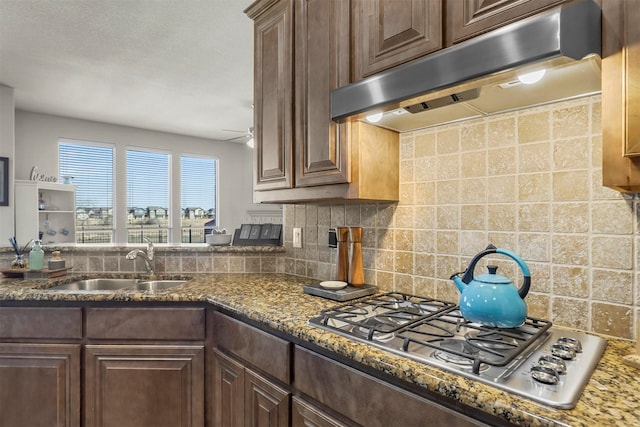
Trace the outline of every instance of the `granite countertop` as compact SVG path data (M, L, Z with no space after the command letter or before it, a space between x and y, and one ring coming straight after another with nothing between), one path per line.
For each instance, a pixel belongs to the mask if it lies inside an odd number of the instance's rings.
M307 320L323 309L333 306L336 302L303 293L303 285L309 283L309 279L279 274L200 274L188 276L192 278L188 283L165 291L153 292L139 292L123 291L99 293L48 290L51 286L72 279L32 280L2 279L0 283L0 301L140 301L209 302L275 329L411 383L519 425L544 426L640 425L640 370L621 364L622 357L633 352L633 342L609 338L606 351L576 407L570 410L554 409L466 378L446 372L376 348L349 340L336 334L307 325ZM163 275L163 278L189 278L181 275Z

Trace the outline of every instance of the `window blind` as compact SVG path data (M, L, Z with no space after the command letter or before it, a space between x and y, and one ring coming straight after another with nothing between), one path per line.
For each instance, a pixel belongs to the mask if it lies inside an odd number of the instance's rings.
M128 210L136 208L148 209L150 207L160 207L166 209L168 214L169 204L169 155L162 153L142 151L128 149L126 157L127 164L126 168L127 174L127 206Z

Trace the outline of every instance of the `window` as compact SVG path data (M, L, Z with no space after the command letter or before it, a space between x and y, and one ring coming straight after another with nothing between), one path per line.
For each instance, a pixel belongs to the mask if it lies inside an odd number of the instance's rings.
M169 217L170 209L169 189L170 154L133 149L128 149L126 154L127 192L127 217L128 243L142 243L145 236L154 243L167 243L170 226Z
M108 243L113 241L113 147L108 145L85 141L76 141L64 139L59 139L59 168L60 182L65 181L64 177L70 177L76 188L76 243Z
M181 156L181 213L182 243L205 243L204 233L205 227L213 227L217 225L217 208L216 204L217 196L217 160L213 159L187 156Z

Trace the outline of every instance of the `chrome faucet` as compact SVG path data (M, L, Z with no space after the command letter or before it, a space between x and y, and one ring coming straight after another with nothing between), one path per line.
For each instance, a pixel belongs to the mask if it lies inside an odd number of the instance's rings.
M155 275L155 265L154 250L153 243L147 238L143 236L143 240L147 243L147 247L146 252L141 249L135 249L130 252L124 257L129 260L134 260L138 257L141 257L144 261L147 269L147 273L151 275Z

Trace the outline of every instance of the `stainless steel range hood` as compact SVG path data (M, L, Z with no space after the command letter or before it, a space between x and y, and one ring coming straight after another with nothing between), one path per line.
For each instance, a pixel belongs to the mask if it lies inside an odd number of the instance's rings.
M335 89L331 94L332 119L336 121L361 118L374 112L385 112L378 125L399 131L407 131L439 124L542 104L600 92L601 14L599 6L591 0L578 0L509 25L350 85ZM517 75L542 68L547 70L543 78L536 84L521 84Z

